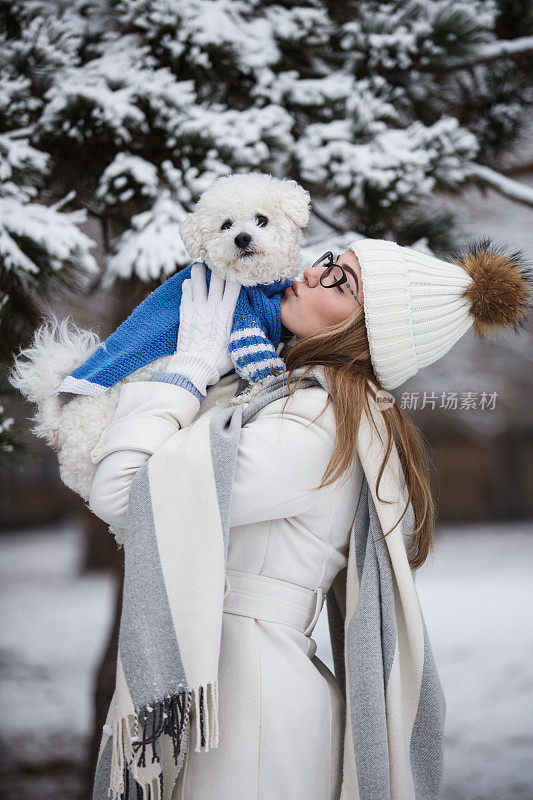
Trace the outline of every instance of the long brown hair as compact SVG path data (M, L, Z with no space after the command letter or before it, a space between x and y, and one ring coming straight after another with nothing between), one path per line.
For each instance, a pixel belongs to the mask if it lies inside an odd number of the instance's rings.
M322 478L319 488L329 485L354 465L357 449L357 435L363 409L378 431L369 404L369 394L375 400L376 394L372 382L381 388L375 376L370 359L360 357L370 354L363 309L359 309L343 321L300 339L285 337L281 356L284 360L288 371L287 380L290 388L287 402L309 370L318 365L322 366L331 391L320 417L331 402L335 413L336 433L333 452ZM434 545L434 525L435 511L430 485L430 461L426 442L414 422L396 403L389 407L380 409L387 431L385 453L378 476L376 491L379 499L379 485L390 453L395 442L409 493L406 506L394 529L404 516L411 500L415 521L415 529L404 534L412 537L407 551L411 569L416 570L423 564ZM295 385L291 385L294 370L307 367Z

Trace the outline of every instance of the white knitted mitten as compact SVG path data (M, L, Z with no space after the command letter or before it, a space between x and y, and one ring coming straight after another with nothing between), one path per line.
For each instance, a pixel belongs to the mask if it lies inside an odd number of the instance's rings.
M192 266L191 277L182 283L182 296L180 308L180 320L176 352L165 366L165 372L183 375L196 387L201 394L205 395L207 386L216 383L223 374L233 367L228 354L228 348L235 308L242 284L236 280L225 279L215 272L211 273L209 293L207 289L205 266L199 262Z

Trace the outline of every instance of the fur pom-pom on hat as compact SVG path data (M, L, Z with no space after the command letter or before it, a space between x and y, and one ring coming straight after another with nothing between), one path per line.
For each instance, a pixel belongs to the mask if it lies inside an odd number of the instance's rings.
M484 238L470 244L466 253L455 255L453 260L466 271L473 280L463 294L470 304L470 312L473 318L473 333L480 338L492 338L507 329L513 329L516 334L524 327L533 292L533 274L521 251L509 253L504 245L494 243L491 238Z

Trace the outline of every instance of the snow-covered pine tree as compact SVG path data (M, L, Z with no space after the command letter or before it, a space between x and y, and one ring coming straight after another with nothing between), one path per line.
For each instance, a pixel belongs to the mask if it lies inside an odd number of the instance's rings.
M456 235L452 205L437 217L431 199L437 193L454 194L468 182L489 183L502 191L503 182L515 200L533 205L533 194L515 181L499 176L500 158L519 140L527 119L526 110L533 98L531 90L533 38L517 32L531 33L533 14L531 4L477 0L387 0L361 0L329 6L335 18L334 31L329 43L332 55L323 57L330 68L322 79L289 83L286 93L288 110L301 114L300 133L294 149L299 174L310 182L315 197L322 195L330 212L324 216L341 230L350 227L367 236L390 237L406 245L420 244L438 252L449 246Z
M27 343L40 318L39 300L46 301L62 290L83 290L99 271L90 250L94 243L79 229L86 217L84 209L62 211L60 202L45 188L52 166L49 154L31 143L42 104L34 85L44 80L34 69L33 59L39 54L39 65L54 71L70 59L68 30L57 29L52 33L50 27L44 34L39 20L34 19L30 29L24 33L14 7L12 15L9 7L3 4L3 27L0 42L2 64L0 91L0 396L5 402L12 391L7 376L13 352ZM7 416L2 402L0 408L0 459L4 460L13 450L22 449L12 417Z
M341 247L356 235L394 237L401 243L440 251L452 242L455 231L452 207L437 215L430 202L437 193L455 194L468 182L491 185L520 202L533 203L530 190L500 172L501 158L519 139L531 98L532 10L525 0L350 0L340 3L312 0L297 3L245 0L61 0L1 0L3 14L0 131L12 149L24 143L28 165L17 189L20 214L13 211L8 218L51 230L43 215L55 213L67 226L80 221L71 215L83 209L100 220L106 260L102 286L140 283L149 290L188 262L177 229L182 218L212 179L234 170L267 170L298 179L312 191L315 217L321 220L320 237L305 252L309 257L331 245ZM30 288L40 290L40 278L66 276L70 269L90 270L86 239L70 239L70 249L46 250L62 237L41 235L40 247L19 248L36 265ZM69 212L49 209L49 204L66 196ZM3 275L13 271L3 253Z

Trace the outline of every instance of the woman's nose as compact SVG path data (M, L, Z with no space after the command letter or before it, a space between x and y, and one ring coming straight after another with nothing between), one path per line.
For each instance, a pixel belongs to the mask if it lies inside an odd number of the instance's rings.
M309 285L315 286L319 283L322 270L316 267L309 267L303 271L303 276Z

